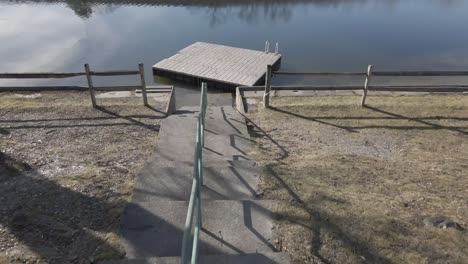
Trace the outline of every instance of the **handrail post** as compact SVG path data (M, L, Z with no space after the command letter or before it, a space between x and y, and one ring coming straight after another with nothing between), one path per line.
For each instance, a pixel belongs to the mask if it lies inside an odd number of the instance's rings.
M201 214L202 214L201 207L201 197L202 173L203 169L202 164L202 153L201 142L197 140L196 147L196 160L195 160L198 164L196 168L199 169L194 176L197 177L196 184L197 184L196 189L196 198L197 218L195 224L193 239L192 251L191 258L191 264L197 264L198 255L199 239L199 235L201 227L201 219L202 221ZM200 136L200 133L197 133L197 136ZM199 123L201 117L199 115ZM199 130L201 125L198 125Z
M195 150L194 166L193 175L194 180L194 184L192 184L192 188L188 206L186 219L184 229L182 244L181 260L181 264L185 264L189 263L190 256L189 255L189 238L191 238L192 224L194 209L197 203L196 198L196 194L198 187L198 176L197 178L198 170L198 165L197 158L198 152L199 151Z
M91 98L93 108L96 108L97 106L96 99L95 97L94 90L91 73L90 69L89 64L85 64L84 66L86 74L89 90Z
M272 68L272 65L267 65L267 70L265 80L265 90L263 100L264 106L265 108L269 108L270 95L271 87Z
M201 185L203 185L203 165L202 161L203 153L203 148L202 144L203 140L202 122L200 119L202 119L201 115L199 118L199 125L197 127L198 130L197 135L199 135L200 138L199 139L197 137L197 144L198 160L196 161L198 166L198 170L199 178Z
M197 193L197 216L196 223L194 231L194 235L192 251L191 260L191 264L197 264L199 249L198 251L199 245L199 235L201 227L201 201L200 188L199 186Z
M370 81L372 74L372 70L373 66L372 65L368 65L365 82L362 97L361 102L361 106L365 106L366 102L367 92L368 94L368 89Z
M201 92L200 112L201 117L202 117L200 121L201 125L201 135L200 133L201 139L201 145L203 149L204 145L205 140L204 135L205 125L205 121L207 98L207 85L206 83L202 83Z
M143 97L143 101L145 106L148 106L147 92L146 87L145 77L144 70L144 64L142 63L139 64L139 69L141 81L141 88Z

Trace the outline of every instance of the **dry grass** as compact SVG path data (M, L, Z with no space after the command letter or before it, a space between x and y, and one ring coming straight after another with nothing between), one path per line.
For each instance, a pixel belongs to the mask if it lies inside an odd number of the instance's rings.
M258 145L258 158L265 166L268 173L263 182L264 198L278 200L277 212L280 217L277 228L277 247L291 254L295 263L468 263L468 235L466 231L424 227L422 221L427 216L446 215L467 229L468 208L468 96L429 95L425 96L376 96L368 98L369 107L363 108L357 105L359 98L352 96L286 98L273 98L273 108L250 113L252 134Z
M141 98L118 98L97 100L101 108L92 109L88 93L43 93L38 97L19 97L13 94L3 93L0 98L0 263L94 263L105 259L122 257L124 253L119 241L118 230L122 211L130 196L135 177L151 153L158 134L159 122L164 116L158 109L164 108L164 103L151 102L155 109L142 106Z

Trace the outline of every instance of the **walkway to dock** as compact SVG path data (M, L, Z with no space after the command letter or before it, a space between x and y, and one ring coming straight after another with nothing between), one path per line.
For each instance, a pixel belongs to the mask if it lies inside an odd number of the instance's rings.
M204 185L202 189L202 231L200 235L200 254L199 263L257 263L262 264L291 263L287 253L275 252L272 235L273 222L271 209L272 201L259 199L257 192L261 170L252 159L252 147L244 118L230 106L208 106L206 120L205 148L203 150ZM180 263L181 247L189 197L191 193L196 125L199 107L183 107L175 114L162 121L159 139L152 158L148 161L136 181L131 202L125 210L121 229L121 235L125 246L127 259L115 263L155 263L159 264Z
M153 73L157 75L181 80L193 83L207 82L209 87L228 88L234 88L238 86L248 86L259 85L264 82L267 65L272 65L275 69L279 68L281 60L281 55L267 52L232 47L201 42L197 42L183 49L173 56L167 59L162 60L153 66Z

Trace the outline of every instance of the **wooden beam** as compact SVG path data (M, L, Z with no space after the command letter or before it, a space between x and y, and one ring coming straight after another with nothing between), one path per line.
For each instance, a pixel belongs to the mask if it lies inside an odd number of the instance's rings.
M32 79L51 78L68 78L73 77L82 76L86 74L85 72L78 72L74 73L0 73L0 79Z
M52 91L88 91L90 87L78 86L8 86L4 87L0 87L0 92L31 92ZM106 92L115 91L132 91L136 89L140 89L142 86L93 86L93 91L108 91ZM152 92L159 93L168 93L172 90L165 88Z
M372 74L372 65L368 65L365 82L363 91L362 96L361 102L361 106L365 106L367 94L368 93L368 89L370 81Z
M272 65L267 65L267 69L265 79L265 90L263 99L264 107L267 108L269 107L270 96L271 86L272 68Z
M137 75L141 73L138 71L118 70L120 71L98 71L100 72L95 71L91 71L90 74L90 75L97 76L115 76L132 75Z
M347 85L325 85L327 86L319 85L285 85L281 86L271 86L271 90L274 91L308 91L312 90L323 91L328 91L341 90L345 91L362 90L362 86L352 85L351 86ZM265 90L265 86L239 86L240 91L263 91Z
M448 76L446 77L455 76L468 76L468 71L388 71L386 72L373 72L372 75L375 76L387 76L391 77L391 76L395 77L402 76L414 77L421 76ZM299 75L320 76L365 76L368 74L365 72L285 72L277 71L272 73L275 75Z
M246 113L244 104L243 99L243 95L240 87L237 87L236 90L236 107L237 111L243 114L245 114Z
M142 87L140 86L136 86L137 85L133 86L93 86L93 90L96 91L133 91Z
M367 73L359 72L282 72L276 71L278 72L273 72L273 75L299 75L318 76L365 76L366 74Z
M139 65L139 70L141 81L141 86L143 101L145 106L148 106L148 102L146 86L145 78L144 73L144 65L145 64L141 63Z
M407 77L416 76L468 76L468 71L387 71L385 72L373 72L372 76L395 76L393 77L402 76L409 76Z
M175 87L172 87L172 88L169 94L169 98L168 102L166 106L166 116L169 116L173 114L176 110L176 102Z
M8 87L0 87L0 92L33 92L52 91L88 91L89 89L88 87L78 86L10 86Z
M379 86L373 86L368 88L371 91L377 91L398 92L428 92L449 93L464 92L468 92L468 86L461 86L457 87L447 86L438 86L440 87L434 86L432 87L430 86Z
M336 85L329 85L325 86L315 85L288 85L286 86L271 86L271 90L276 91L286 91L290 90L305 91L309 90L324 91L333 91L338 90L347 91L358 90L362 90L362 86L352 85L353 86L342 85L344 86Z
M89 90L91 98L92 104L92 105L95 109L97 106L96 100L94 92L94 90L91 73L90 68L88 64L85 64L85 70L88 83Z

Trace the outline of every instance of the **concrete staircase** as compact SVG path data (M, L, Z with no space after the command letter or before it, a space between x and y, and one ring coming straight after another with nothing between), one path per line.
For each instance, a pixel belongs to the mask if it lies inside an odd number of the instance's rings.
M206 114L205 146L203 153L204 185L202 189L202 231L200 235L200 252L199 263L258 263L263 264L290 263L290 257L285 253L275 252L272 240L272 201L258 199L257 190L261 170L252 159L252 147L244 118L229 106L219 107L209 106ZM137 178L131 203L126 208L122 221L121 234L126 252L127 259L111 263L142 263L165 264L180 263L180 258L184 225L192 182L196 124L199 107L183 107L175 114L162 121L159 139L153 155Z

